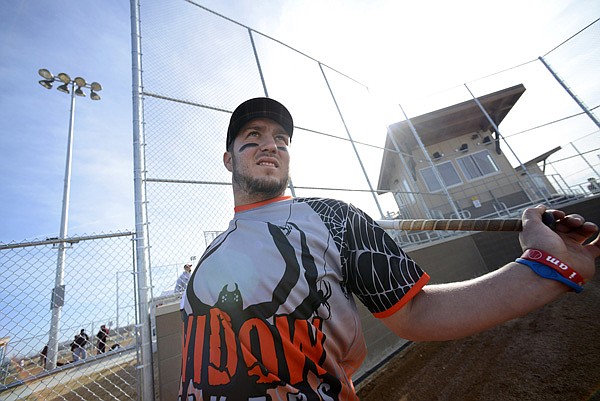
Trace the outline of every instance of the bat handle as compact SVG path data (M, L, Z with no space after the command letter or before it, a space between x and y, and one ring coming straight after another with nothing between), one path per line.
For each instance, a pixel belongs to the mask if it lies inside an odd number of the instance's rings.
M554 231L555 231L556 227L556 220L551 212L544 212L542 216L542 221L543 223Z

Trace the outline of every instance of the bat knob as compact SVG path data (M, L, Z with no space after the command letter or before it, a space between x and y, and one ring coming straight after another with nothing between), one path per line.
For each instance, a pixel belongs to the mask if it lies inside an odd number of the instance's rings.
M556 228L556 220L551 212L544 212L542 216L542 222L547 226L553 230L557 229Z

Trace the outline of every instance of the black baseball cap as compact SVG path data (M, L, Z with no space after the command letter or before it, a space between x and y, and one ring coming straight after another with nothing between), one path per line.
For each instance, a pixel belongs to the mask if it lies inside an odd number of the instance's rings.
M247 100L239 105L234 111L231 116L227 132L226 149L229 149L243 125L256 118L267 118L275 121L280 124L289 135L291 140L294 126L292 116L285 106L271 98L261 97Z

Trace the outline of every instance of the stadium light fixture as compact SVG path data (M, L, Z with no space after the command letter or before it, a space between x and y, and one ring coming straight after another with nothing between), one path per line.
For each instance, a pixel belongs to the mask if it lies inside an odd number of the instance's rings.
M48 350L45 369L50 370L55 369L57 365L60 327L60 322L65 295L64 273L67 242L68 212L69 206L73 140L74 132L75 95L86 97L83 88L90 88L90 98L99 101L100 97L94 92L102 89L98 82L88 85L83 77L76 77L73 81L68 74L61 72L55 77L48 69L39 69L38 74L45 79L38 81L45 89L51 89L53 82L58 81L62 83L56 90L69 94L71 99L70 103L69 126L65 172L60 230L59 240L63 241L59 243L55 281L55 285L52 291L51 304L52 313L49 333Z

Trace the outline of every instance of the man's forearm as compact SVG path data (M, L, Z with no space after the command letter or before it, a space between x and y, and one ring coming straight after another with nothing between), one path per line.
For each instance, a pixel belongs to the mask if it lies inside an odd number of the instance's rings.
M460 338L474 334L504 322L526 314L556 299L568 291L568 287L562 283L540 277L527 266L513 262L495 271L474 279L462 282L427 286L409 302L406 306L390 317L383 319L384 323L400 336L407 339L417 341L442 341Z

